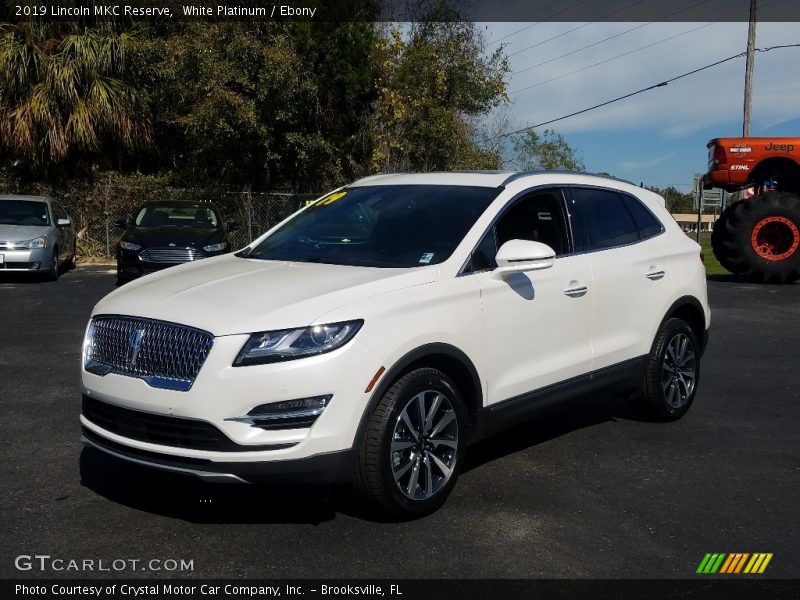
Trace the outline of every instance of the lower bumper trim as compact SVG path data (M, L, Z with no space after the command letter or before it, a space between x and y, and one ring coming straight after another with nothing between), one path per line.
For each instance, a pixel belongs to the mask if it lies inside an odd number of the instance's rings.
M85 444L120 459L149 467L197 477L209 482L242 483L287 483L317 485L342 483L350 480L358 453L354 449L315 455L304 459L272 461L223 463L202 459L187 458L136 449L107 439L83 426L81 440Z

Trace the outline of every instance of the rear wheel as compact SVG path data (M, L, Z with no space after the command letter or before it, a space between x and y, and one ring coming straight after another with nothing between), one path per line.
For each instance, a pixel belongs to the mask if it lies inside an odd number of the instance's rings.
M443 504L453 487L463 462L466 433L466 413L458 391L452 380L439 370L428 368L421 368L410 372L395 382L381 399L370 420L354 475L354 485L369 507L384 517L395 519L419 517L433 512Z
M793 282L800 279L800 196L784 192L770 192L734 204L727 208L715 225L711 240L714 253L722 265L731 272L761 282Z
M658 333L649 354L647 369L642 388L643 406L651 418L662 421L670 421L679 419L688 411L695 397L700 374L700 346L692 329L685 321L672 317L664 323Z

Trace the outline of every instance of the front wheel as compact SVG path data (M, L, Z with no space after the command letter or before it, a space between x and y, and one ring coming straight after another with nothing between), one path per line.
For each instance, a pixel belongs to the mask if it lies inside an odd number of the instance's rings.
M50 281L57 281L60 274L59 270L60 266L59 264L58 247L54 247L52 254L50 263L49 268L47 272L47 279Z
M67 263L67 269L71 271L77 267L77 252L76 243L73 243L72 252L71 256Z
M397 519L420 517L432 513L442 505L453 488L463 462L467 430L466 414L458 389L452 380L439 370L428 368L420 368L408 373L396 381L384 395L371 417L354 475L354 485L364 500L382 516Z
M681 418L689 409L695 397L700 374L700 347L696 336L690 326L681 319L671 318L664 323L658 333L649 354L647 368L642 388L642 396L643 404L649 416L656 420L671 421Z

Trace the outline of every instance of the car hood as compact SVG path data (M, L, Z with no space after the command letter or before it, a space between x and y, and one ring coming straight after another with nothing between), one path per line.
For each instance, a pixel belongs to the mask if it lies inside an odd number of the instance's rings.
M0 224L0 241L24 241L34 239L48 234L51 230L51 226L12 225L4 224Z
M118 314L144 317L180 323L206 330L217 336L307 326L335 308L387 292L431 282L438 278L438 268L432 266L408 269L391 269L244 259L231 254L173 267L137 280L118 289L101 300L94 309L93 314Z
M171 243L181 246L188 246L195 245L200 246L216 242L224 238L224 233L219 229L212 229L188 227L170 226L166 227L144 228L138 227L130 228L122 235L122 240L148 247L159 246L166 246Z

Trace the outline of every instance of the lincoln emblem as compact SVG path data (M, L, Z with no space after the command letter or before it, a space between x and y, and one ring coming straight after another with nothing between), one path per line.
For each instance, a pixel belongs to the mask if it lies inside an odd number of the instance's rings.
M131 341L129 352L129 365L132 367L136 366L137 359L142 346L143 341L145 334L145 330L141 328L136 330Z

